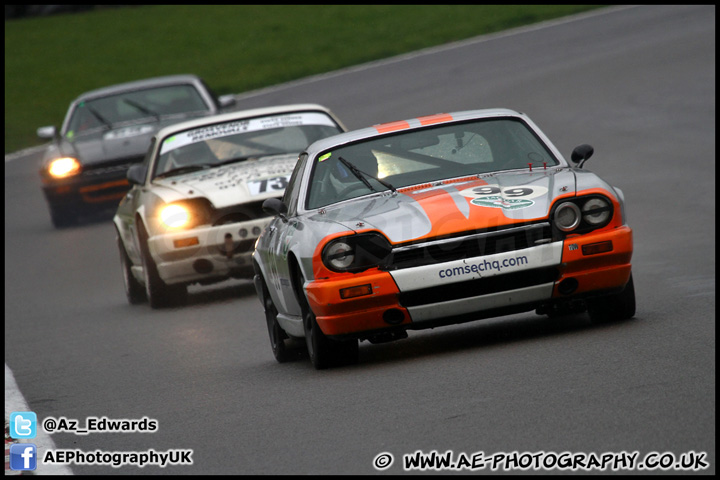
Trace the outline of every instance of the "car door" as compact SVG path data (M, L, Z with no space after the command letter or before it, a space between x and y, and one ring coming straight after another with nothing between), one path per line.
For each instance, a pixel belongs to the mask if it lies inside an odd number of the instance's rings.
M296 238L299 222L297 216L297 205L308 155L303 153L299 158L284 194L283 202L287 207L287 213L283 216L276 216L268 226L266 231L267 239L262 247L265 251L266 272L268 287L277 293L276 303L280 312L297 316L301 314L293 287L293 283L290 251Z
M122 237L126 252L134 265L142 265L136 220L139 209L141 214L148 199L150 167L156 141L154 136L147 153L142 163L131 166L128 172L128 179L131 187L119 204L116 216L119 233Z

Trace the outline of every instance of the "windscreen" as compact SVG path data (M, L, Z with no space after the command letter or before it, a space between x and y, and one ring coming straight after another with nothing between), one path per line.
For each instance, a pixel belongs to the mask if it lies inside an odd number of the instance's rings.
M160 149L159 155L155 163L153 177L170 174L174 171L183 171L194 166L199 168L217 166L231 163L255 160L276 155L299 154L312 142L343 131L332 118L321 112L297 112L286 114L265 116L207 125L175 134L163 140Z
M209 107L205 102L195 87L191 85L174 85L131 91L84 101L77 104L72 114L67 128L66 137L71 138L76 135L95 129L112 128L120 124L129 124L148 119L185 113L209 111Z
M315 161L309 184L306 207L311 210L349 199L393 188L398 188L477 174L524 168L531 164L535 166L552 166L560 164L546 146L523 121L513 118L495 118L422 129L415 129L380 137L376 137L337 148L319 155Z

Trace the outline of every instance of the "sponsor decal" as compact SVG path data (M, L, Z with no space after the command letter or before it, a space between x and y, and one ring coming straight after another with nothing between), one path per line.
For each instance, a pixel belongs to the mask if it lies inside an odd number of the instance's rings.
M500 208L504 210L515 210L529 207L536 203L531 199L547 194L548 188L541 186L513 186L501 187L493 185L486 185L465 189L459 193L463 196L469 198L472 205L491 208Z
M245 132L286 127L309 125L319 125L334 126L332 120L324 114L311 112L279 115L235 121L219 124L209 125L179 133L167 139L163 143L160 154L164 154L174 149L193 143L237 134Z
M478 198L471 200L471 204L479 206L488 207L501 208L505 210L512 210L524 208L534 205L533 200L513 199L505 199L499 196L490 196L488 197Z
M501 272L504 268L523 267L531 262L528 257L524 255L519 255L514 257L502 259L503 260L495 259L491 261L484 259L475 263L440 269L438 273L439 278L450 278L454 276L474 275L478 275L482 276L482 272L491 271Z
M154 127L147 125L142 126L136 126L128 127L112 131L105 134L104 137L105 140L110 140L127 138L146 134L150 133L154 131Z

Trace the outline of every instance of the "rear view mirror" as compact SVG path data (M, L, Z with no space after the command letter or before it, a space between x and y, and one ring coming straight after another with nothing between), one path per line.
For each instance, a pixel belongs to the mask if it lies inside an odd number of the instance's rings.
M400 137L400 149L407 151L420 149L439 144L440 140L437 135L420 132L413 134Z

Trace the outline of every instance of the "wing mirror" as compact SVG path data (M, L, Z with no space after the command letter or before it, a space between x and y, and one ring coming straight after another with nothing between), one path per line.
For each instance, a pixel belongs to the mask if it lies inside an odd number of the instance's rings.
M587 144L582 145L578 146L573 150L571 157L572 162L577 164L577 168L581 168L588 159L593 155L594 151L593 147Z
M228 108L233 106L236 104L236 100L234 95L233 94L229 94L227 95L223 95L219 97L218 98L218 102L221 108Z
M37 129L37 137L44 139L49 139L51 140L55 138L57 134L57 130L55 126L45 126Z
M128 170L127 175L127 179L130 184L137 185L143 185L147 174L147 168L143 165L137 164L131 166Z
M268 198L263 202L262 207L263 211L273 216L278 216L285 222L287 222L287 218L286 216L287 210L287 206L278 198Z

